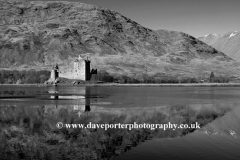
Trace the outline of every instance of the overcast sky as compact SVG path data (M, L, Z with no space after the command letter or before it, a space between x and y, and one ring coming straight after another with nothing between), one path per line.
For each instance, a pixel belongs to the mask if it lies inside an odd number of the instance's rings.
M240 15L240 0L64 0L67 1L72 1L85 3L92 4L100 6L116 11L138 23L145 27L152 29L165 29L185 32L195 37L197 37L211 33L225 33L231 31L240 31L240 23L239 19Z

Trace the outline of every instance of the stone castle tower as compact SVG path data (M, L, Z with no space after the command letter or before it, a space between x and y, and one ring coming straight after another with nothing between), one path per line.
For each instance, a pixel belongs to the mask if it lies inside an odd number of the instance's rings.
M87 81L91 79L90 67L90 63L91 63L88 59L86 60L82 58L79 55L78 60L77 58L74 62L74 68L73 72L74 76L74 79L80 80Z
M59 78L59 68L57 64L54 66L52 67L54 68L52 68L50 77L48 81L45 82L49 83L53 83L54 84L58 82Z
M50 80L51 78L54 82L58 77L59 79L59 68L57 64L54 66L53 67L53 68L51 72L51 75Z

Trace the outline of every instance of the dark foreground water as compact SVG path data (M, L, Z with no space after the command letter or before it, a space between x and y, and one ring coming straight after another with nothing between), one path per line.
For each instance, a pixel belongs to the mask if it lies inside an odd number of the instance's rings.
M240 159L240 88L236 87L90 87L68 86L53 87L21 86L0 86L0 159L125 159L185 159L183 160L192 159L228 159ZM158 129L154 130L148 129L110 129L106 130L102 129L67 129L65 128L59 129L55 126L58 122L67 123L89 124L90 122L94 124L130 124L135 122L139 124L147 123L154 124L163 124L171 122L177 124L190 124L198 122L202 127L199 129Z

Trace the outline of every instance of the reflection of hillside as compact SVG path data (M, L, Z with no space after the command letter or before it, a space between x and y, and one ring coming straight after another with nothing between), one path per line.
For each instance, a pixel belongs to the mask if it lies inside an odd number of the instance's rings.
M205 125L223 114L228 110L212 109L201 109L196 110L191 107L179 106L142 109L114 109L110 110L106 108L97 108L93 106L90 109L86 102L85 104L76 106L62 106L20 107L0 107L0 124L1 129L0 146L1 154L12 153L5 159L13 159L19 156L20 153L26 156L31 156L30 153L39 156L34 159L43 159L49 156L53 156L49 159L65 159L62 157L73 159L77 157L80 159L109 159L114 156L119 155L127 151L145 141L154 137L163 138L171 138L185 135L194 130L186 129L178 129L174 130L170 129L165 130L159 129L155 130L145 129L134 129L130 130L124 129L110 129L106 130L102 129L56 129L56 122L86 124L90 122L97 124L113 124L120 123L127 124L135 122L139 124L143 123L160 124L168 123L169 122L179 124L189 124L194 123L197 121L203 125ZM84 114L79 117L76 113L80 111L88 114ZM10 146L18 146L14 148ZM8 139L7 141L3 139Z
M207 125L207 126L203 128L203 132L207 134L215 135L216 134L225 135L229 135L234 137L235 138L239 138L240 136L240 107L236 107L236 108L229 112L224 116Z

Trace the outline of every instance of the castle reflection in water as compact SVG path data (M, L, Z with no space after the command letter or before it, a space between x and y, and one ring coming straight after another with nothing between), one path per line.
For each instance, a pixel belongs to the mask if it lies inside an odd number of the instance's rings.
M57 105L52 104L48 104L43 106L44 112L45 113L57 114L61 109L63 109L67 110L68 113L78 113L76 114L80 117L82 114L90 112L92 109L92 111L96 110L96 107L90 105L90 90L89 88L85 88L81 90L81 95L61 95L56 89L58 88L53 88L47 92L51 94L49 99L54 100L77 100L78 102L78 104L71 105L55 104Z

